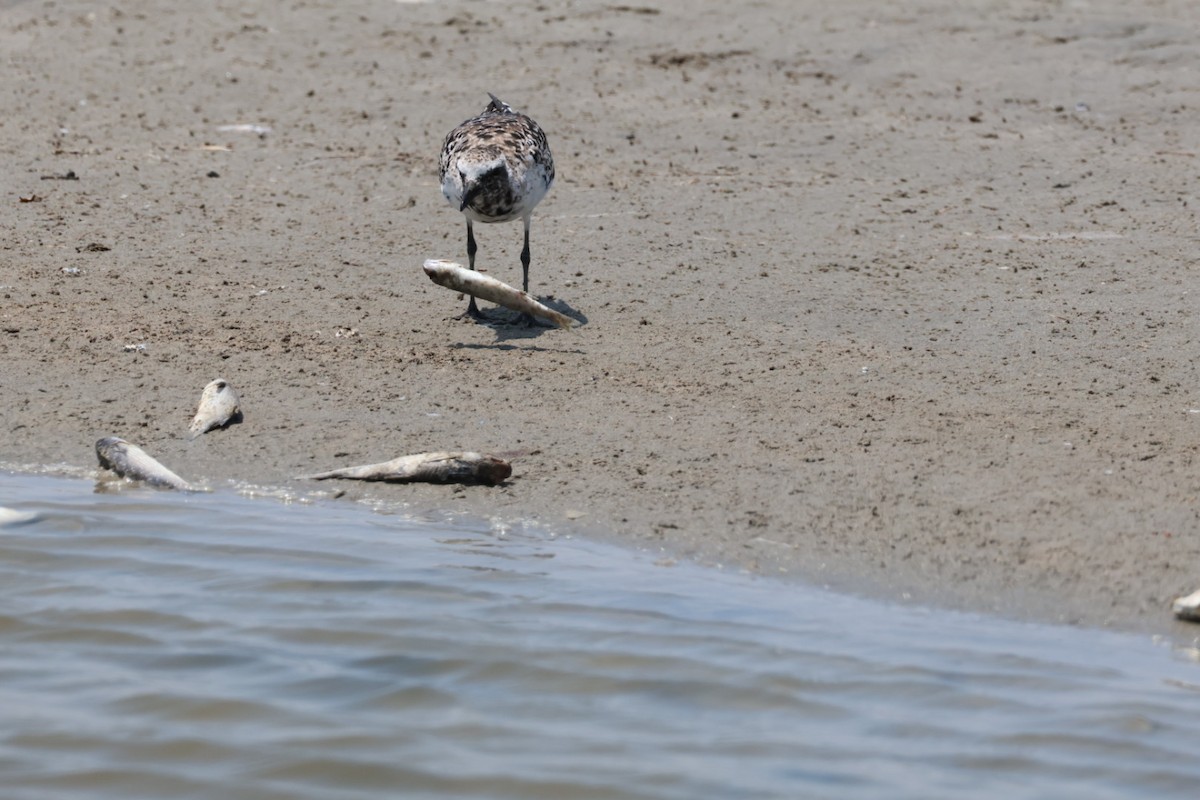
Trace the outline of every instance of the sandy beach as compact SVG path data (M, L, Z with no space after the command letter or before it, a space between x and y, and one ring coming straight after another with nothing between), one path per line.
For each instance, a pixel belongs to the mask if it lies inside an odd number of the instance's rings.
M1197 365L1196 80L1200 10L1190 2L847 2L446 2L334 1L110 4L68 0L0 4L3 248L0 263L0 462L10 468L95 469L95 440L119 434L193 481L327 491L293 476L429 450L464 449L507 455L515 474L500 487L341 483L349 499L376 497L422 514L444 511L535 523L560 532L616 538L652 552L899 600L1047 620L1195 635L1170 617L1170 599L1200 587L1200 372ZM458 318L466 303L422 274L425 258L465 259L465 224L439 193L436 158L446 131L484 108L489 91L540 121L552 145L559 179L533 217L531 293L585 323L572 331L483 325ZM186 432L202 387L219 375L241 392L244 422L189 443ZM477 226L480 268L519 286L521 224Z

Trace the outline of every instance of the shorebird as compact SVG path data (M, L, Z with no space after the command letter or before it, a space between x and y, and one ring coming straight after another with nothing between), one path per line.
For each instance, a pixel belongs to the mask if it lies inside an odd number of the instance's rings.
M491 101L483 112L454 128L446 137L440 154L440 176L442 192L451 205L465 215L467 230L467 251L469 266L474 271L477 248L472 223L497 223L522 218L524 225L524 245L520 256L523 269L523 290L528 293L530 253L529 238L532 211L551 188L555 175L554 164L544 131L533 119L513 109L490 92ZM466 313L476 319L484 318L472 296ZM522 320L528 324L533 320L523 315Z

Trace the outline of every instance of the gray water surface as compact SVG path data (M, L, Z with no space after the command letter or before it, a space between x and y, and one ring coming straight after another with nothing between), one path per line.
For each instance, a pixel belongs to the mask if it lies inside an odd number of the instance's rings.
M0 529L0 795L8 799L125 798L1067 798L1194 797L1200 794L1200 769L1193 751L1200 731L1200 668L1177 650L1143 637L885 605L801 586L683 565L659 566L647 555L535 531L421 524L347 503L289 504L226 493L190 495L142 490L100 495L84 480L0 473L0 505L40 514L37 520Z

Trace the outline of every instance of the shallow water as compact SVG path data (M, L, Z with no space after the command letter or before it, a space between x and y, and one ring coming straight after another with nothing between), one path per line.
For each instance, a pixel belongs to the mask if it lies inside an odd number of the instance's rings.
M660 566L643 553L532 531L421 524L346 503L290 504L226 493L189 495L143 490L97 495L85 480L0 473L0 505L40 514L37 520L0 529L0 782L3 798L366 798L399 797L558 798L1038 798L1195 797L1200 775L1193 749L1200 721L1200 668L1179 651L1142 637L884 605L799 586L686 566Z

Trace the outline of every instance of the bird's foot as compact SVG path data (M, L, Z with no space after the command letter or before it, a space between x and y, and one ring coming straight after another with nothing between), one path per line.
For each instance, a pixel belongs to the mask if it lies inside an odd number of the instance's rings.
M460 319L470 319L479 322L491 322L492 320L480 310L472 298L465 312L457 317Z

